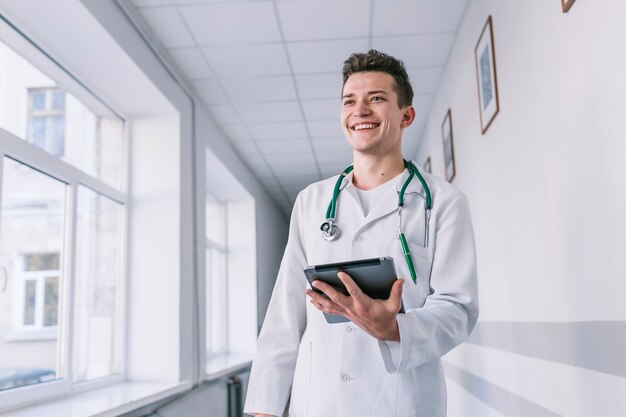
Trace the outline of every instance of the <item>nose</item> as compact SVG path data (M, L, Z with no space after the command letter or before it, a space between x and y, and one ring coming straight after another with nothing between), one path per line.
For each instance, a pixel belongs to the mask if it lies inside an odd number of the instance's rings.
M370 114L370 109L366 102L361 101L356 104L356 108L354 109L353 116L356 117L361 117L366 116Z

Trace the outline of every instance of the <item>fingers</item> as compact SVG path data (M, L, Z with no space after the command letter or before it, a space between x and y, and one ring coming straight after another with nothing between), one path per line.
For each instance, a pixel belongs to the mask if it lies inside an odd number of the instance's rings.
M328 284L324 282L319 280L314 280L311 286L313 286L321 291L328 296L328 298L337 304L341 305L342 307L346 307L349 303L349 299L344 295Z
M362 291L350 276L350 275L344 272L338 272L337 276L345 286L349 294L354 297L360 297L364 295Z
M345 315L345 311L343 308L326 297L310 289L306 289L306 294L311 298L310 303L314 306L319 310L325 313L332 314L336 314Z

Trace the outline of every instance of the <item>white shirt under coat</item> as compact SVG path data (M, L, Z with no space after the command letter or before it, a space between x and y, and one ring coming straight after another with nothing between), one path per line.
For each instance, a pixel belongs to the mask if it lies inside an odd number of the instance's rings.
M403 212L403 229L409 244L418 277L417 284L412 281L398 237L398 192L408 175L406 170L394 180L396 186L387 188L377 204L364 217L352 178L352 173L347 176L338 199L336 220L341 230L340 238L330 242L324 241L320 229L337 177L312 184L298 195L293 209L288 240L273 293L259 338L248 387L245 412L282 416L290 396L289 417L376 417L407 416L442 417L446 415L446 386L440 358L468 337L478 317L477 279L474 237L467 198L458 189L440 178L423 173L431 191L433 204L430 223L430 246L424 249L424 199L418 194L423 192L420 182L415 176L406 190ZM405 279L402 297L406 313L397 316L401 342L378 341L352 323L328 324L321 312L311 305L305 291L308 285L303 271L306 266L377 257L393 256L398 276Z

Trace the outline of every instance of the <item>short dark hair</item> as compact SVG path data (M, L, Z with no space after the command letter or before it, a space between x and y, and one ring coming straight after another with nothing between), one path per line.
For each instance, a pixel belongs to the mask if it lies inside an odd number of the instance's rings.
M343 78L342 92L348 78L352 75L359 72L383 72L392 76L395 81L394 89L398 96L398 106L403 107L411 105L414 93L406 70L402 61L399 60L390 55L372 49L365 53L353 53L344 63L342 72Z

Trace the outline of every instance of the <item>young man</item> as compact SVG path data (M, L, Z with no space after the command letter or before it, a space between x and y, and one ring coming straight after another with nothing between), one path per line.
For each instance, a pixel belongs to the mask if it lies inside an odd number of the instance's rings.
M475 251L473 231L466 197L449 183L421 171L432 197L432 209L427 216L425 188L415 176L408 182L410 173L401 153L402 133L416 119L412 103L413 92L403 64L391 56L372 50L365 54L353 54L344 64L341 120L345 136L353 149L353 171L346 175L337 202L336 224L342 229L336 240L326 241L320 229L338 177L314 183L300 193L294 205L287 245L259 340L250 377L245 412L258 416L282 416L289 399L289 417L411 416L441 417L446 415L446 387L440 358L468 337L478 317ZM365 295L346 273L338 274L351 296L344 296L322 282L315 280L314 285L329 297L324 297L308 288L303 269L307 266L384 256L393 256L398 276L405 278L395 281L388 300L374 300ZM401 220L417 278L414 282L399 239L399 190L407 183ZM351 321L335 324L327 324L323 313L342 315ZM406 312L399 313L402 303Z

